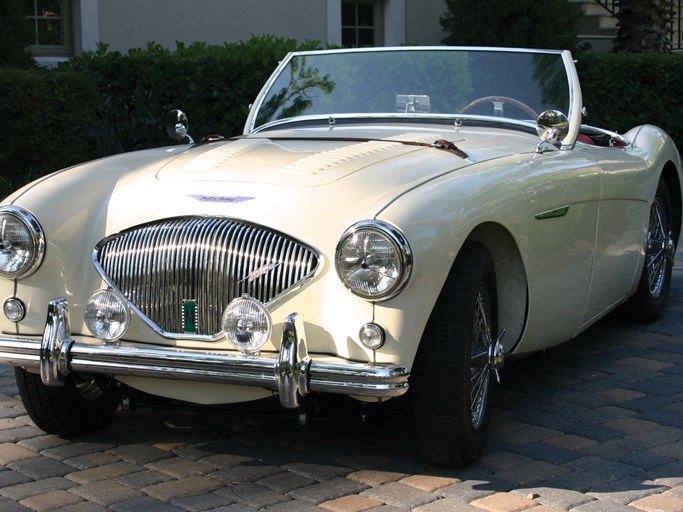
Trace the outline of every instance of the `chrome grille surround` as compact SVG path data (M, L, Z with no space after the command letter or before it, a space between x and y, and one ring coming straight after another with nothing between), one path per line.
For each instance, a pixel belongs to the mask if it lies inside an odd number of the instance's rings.
M221 316L228 303L235 298L247 294L267 304L314 275L321 259L319 252L282 234L264 227L228 218L214 217L180 217L157 221L132 228L106 238L99 243L92 254L95 266L107 284L126 296L135 311L158 333L167 338L182 339L221 340ZM184 303L196 301L196 332L188 332L184 327Z

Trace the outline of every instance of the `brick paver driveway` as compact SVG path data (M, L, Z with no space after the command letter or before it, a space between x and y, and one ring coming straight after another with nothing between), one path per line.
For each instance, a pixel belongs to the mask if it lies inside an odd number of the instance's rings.
M670 306L664 319L652 325L628 324L610 316L572 342L527 359L509 364L504 371L486 452L479 463L460 471L423 465L414 455L408 415L400 400L370 412L366 422L344 410L301 428L293 415L271 416L252 408L220 411L141 407L136 411L121 411L107 430L85 438L67 440L44 434L31 423L17 398L12 368L0 366L0 511L27 510L95 511L100 510L130 511L185 510L360 511L364 510L473 511L593 512L608 511L683 511L683 265L676 268Z

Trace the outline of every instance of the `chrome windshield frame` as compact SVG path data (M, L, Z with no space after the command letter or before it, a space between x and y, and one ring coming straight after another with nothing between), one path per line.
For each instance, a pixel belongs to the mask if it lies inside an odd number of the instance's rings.
M581 92L577 73L571 53L566 50L541 50L518 48L426 46L422 47L395 47L323 50L291 52L283 59L264 85L251 106L243 131L245 135L300 121L325 120L330 115L300 116L272 121L256 126L257 115L274 83L280 74L289 64L291 60L298 57L315 55L348 53L416 51L455 51L542 54L560 56L563 62L568 82L569 110L566 114L570 123L568 134L561 142L562 149L572 149L578 136L582 115L582 105ZM340 114L332 116L337 119L359 117L377 119L384 118L396 120L405 115L389 115L385 114L375 115L369 113L348 115ZM428 114L420 116L411 115L411 119L423 119L426 123L431 119L442 120L446 118L459 119L467 119L473 116L453 114L449 115ZM500 122L501 118L491 118ZM505 123L512 120L505 118Z

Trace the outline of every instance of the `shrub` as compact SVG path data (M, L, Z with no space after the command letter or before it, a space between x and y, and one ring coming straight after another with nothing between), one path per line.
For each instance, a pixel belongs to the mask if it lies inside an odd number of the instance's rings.
M24 17L24 0L3 0L0 3L0 68L12 67L26 69L34 67L35 63L31 54L27 49L27 45L31 44L31 31Z
M42 70L34 71L15 69L0 70L0 118L7 123L0 139L0 186L7 191L48 172L94 157L93 148L88 133L95 121L94 112L99 100L96 90L83 73L47 71Z
M573 50L577 48L579 24L583 14L580 4L569 0L518 0L514 1L506 0L446 0L447 11L440 21L446 35L442 42L449 45L501 46L531 48L559 48Z
M683 108L683 82L680 78L683 74L683 54L587 53L579 57L577 67L582 87L583 101L588 113L585 123L611 129L622 133L635 126L642 124L653 124L665 129L678 145L679 149L683 149L683 120L680 113Z
M197 42L187 46L179 42L174 52L151 42L144 48L130 50L125 56L119 52L109 52L104 44L96 52L87 52L63 65L62 69L76 70L88 74L99 90L102 101L97 113L101 122L100 133L105 135L102 140L102 152L109 153L170 144L164 126L165 115L170 109L179 108L188 113L191 135L219 133L227 137L241 133L250 103L277 64L290 50L319 48L319 42L305 42L298 46L296 41L262 35L244 42L213 45Z

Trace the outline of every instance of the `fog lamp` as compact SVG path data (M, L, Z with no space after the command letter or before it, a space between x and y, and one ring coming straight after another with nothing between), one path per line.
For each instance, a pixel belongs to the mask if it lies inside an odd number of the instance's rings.
M88 299L85 306L84 319L87 327L94 336L108 343L114 342L121 338L128 329L130 322L130 312L126 302L125 298L118 293L110 289L102 289L93 293Z
M17 322L21 321L24 317L26 311L25 306L22 301L16 298L8 298L5 302L3 306L3 312L7 319L13 322Z
M261 347L267 343L270 338L272 330L272 323L270 315L263 303L244 294L241 298L234 299L225 309L222 319L222 329L229 342L239 350L249 354L259 351Z
M381 348L385 341L385 333L382 327L373 323L367 323L361 327L359 334L359 338L362 344L369 349L375 350Z

